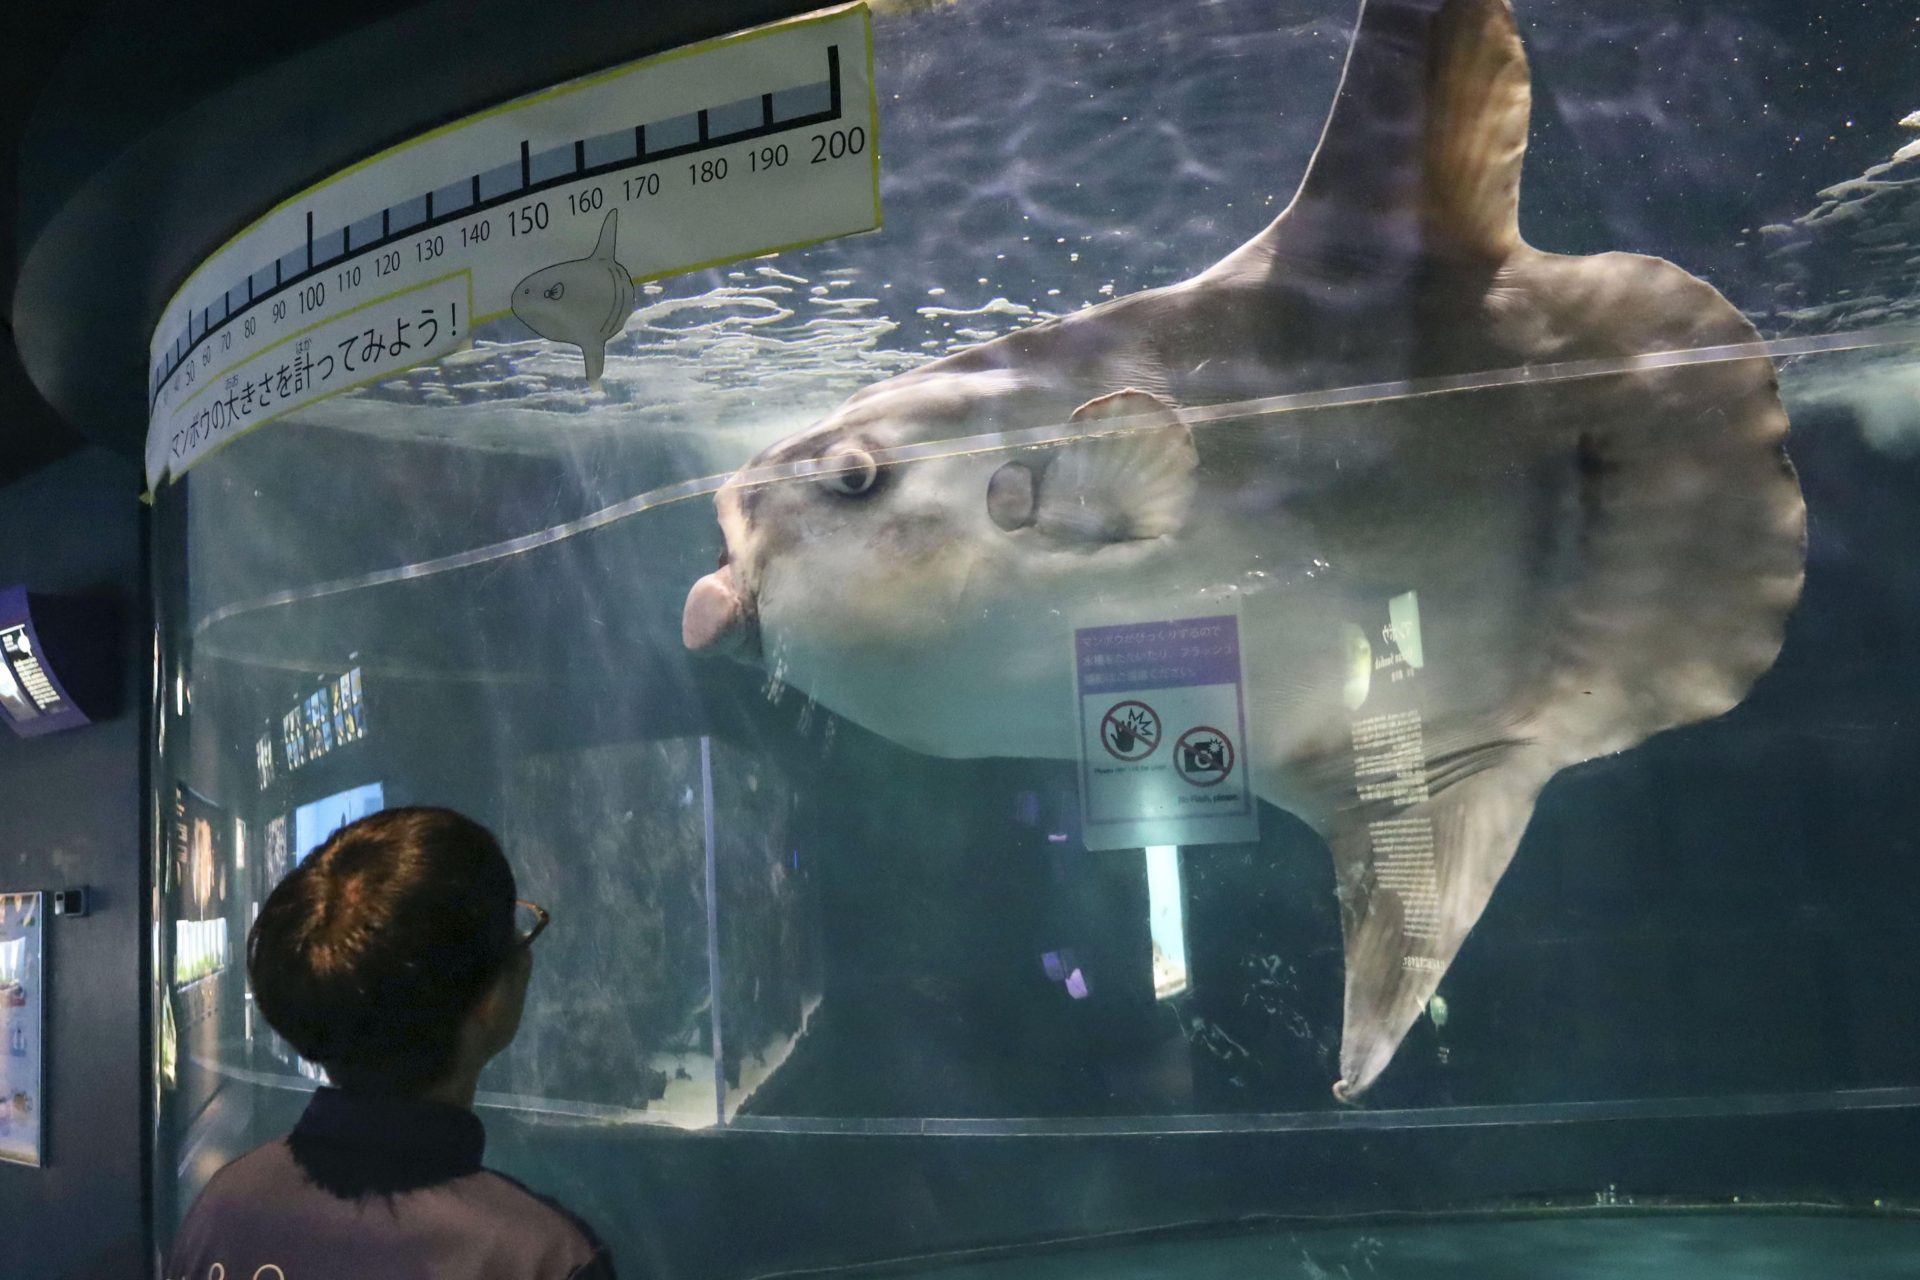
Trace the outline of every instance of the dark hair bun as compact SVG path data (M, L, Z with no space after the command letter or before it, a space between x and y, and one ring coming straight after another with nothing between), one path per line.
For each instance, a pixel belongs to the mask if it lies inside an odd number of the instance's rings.
M247 966L258 1006L265 1019L303 1056L324 1066L336 1084L404 1093L419 1092L445 1077L452 1068L460 1024L496 976L511 947L515 888L512 870L488 829L450 809L405 806L370 815L341 829L275 887L249 933Z

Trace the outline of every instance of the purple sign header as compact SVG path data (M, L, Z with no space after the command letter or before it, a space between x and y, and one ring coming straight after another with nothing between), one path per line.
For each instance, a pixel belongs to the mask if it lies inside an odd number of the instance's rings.
M24 587L0 588L0 720L5 720L19 736L30 737L87 724L89 720L73 702L46 662L30 610L30 599Z
M1219 616L1088 628L1076 631L1076 653L1079 688L1082 695L1121 690L1137 691L1206 685L1237 684L1240 677L1239 647L1236 616Z

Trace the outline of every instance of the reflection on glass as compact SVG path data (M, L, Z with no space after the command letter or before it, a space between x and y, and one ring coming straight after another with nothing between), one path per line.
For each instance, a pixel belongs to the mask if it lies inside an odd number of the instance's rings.
M226 805L166 887L156 973L178 976L238 942L271 886L345 820L385 804L452 804L498 832L526 897L550 908L521 1035L481 1084L502 1164L617 1232L623 1262L678 1248L679 1269L730 1277L1253 1213L1592 1203L1615 1178L1748 1194L1715 1145L1799 1155L1773 1122L1868 1142L1848 1116L1895 1124L1920 1097L1920 1020L1884 981L1920 967L1906 833L1920 827L1909 637L1920 632L1917 347L1846 336L1920 317L1919 237L1893 87L1847 98L1857 150L1819 157L1776 141L1843 135L1762 49L1802 57L1767 5L1654 3L1597 18L1520 0L1533 83L1498 6L1454 0L1449 39L1399 64L1439 0L1376 0L1407 40L1354 48L1358 117L1334 126L1303 189L1355 32L1352 4L1062 2L877 5L887 224L881 233L637 285L593 389L581 353L501 315L459 352L302 409L223 448L156 495L156 555L179 579L160 619L175 689L155 777ZM202 1153L270 1138L319 1071L245 1023L233 968L157 1013L178 1051L157 1121L159 1181L190 1197ZM1182 829L1104 843L1084 800L1132 776ZM739 1230L737 1214L666 1213L693 1186L722 1204L781 1202L811 1235ZM1253 821L1215 840L1187 834L1239 782ZM1102 628L1128 633L1119 678L1078 644ZM1906 51L1884 14L1828 39ZM1497 1121L1502 1160L1463 1159L1451 1142L1483 1142ZM1365 1270L1361 1239L1312 1256ZM1831 1191L1782 1164L1773 1190ZM1218 638L1187 629L1230 618L1232 672ZM618 219L621 253L642 242L637 211ZM1676 1116L1716 1141L1675 1144Z
M293 863L297 865L342 827L384 807L384 784L374 782L348 789L299 806L294 813L294 836Z

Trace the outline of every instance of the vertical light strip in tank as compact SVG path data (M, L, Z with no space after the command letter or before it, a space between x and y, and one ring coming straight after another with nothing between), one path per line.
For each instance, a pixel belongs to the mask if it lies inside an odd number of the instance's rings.
M1153 982L1156 1000L1169 1000L1189 989L1189 961L1185 928L1184 887L1179 846L1154 844L1145 849L1146 873L1149 907L1149 928Z
M675 50L502 104L380 153L274 207L200 265L166 307L151 339L147 479L151 488L231 440L302 407L470 346L475 328L513 315L541 337L580 348L584 382L596 389L606 343L621 332L636 284L875 229L881 224L870 16L861 2Z
M710 997L709 1002L716 1112L716 1124L725 1125L727 1090L724 1067L722 1000L722 973L719 949L715 814L710 736L702 736L700 740L708 965Z

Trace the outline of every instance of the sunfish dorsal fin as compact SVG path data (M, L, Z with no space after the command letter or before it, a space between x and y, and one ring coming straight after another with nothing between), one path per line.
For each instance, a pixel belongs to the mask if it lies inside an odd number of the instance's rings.
M1530 112L1530 76L1508 0L1365 0L1332 110L1299 191L1281 217L1220 266L1248 261L1335 259L1387 267L1423 256L1503 258L1520 244L1517 223L1518 188Z
M617 224L617 210L609 210L604 220L594 249L590 257L595 260L614 261L615 255Z
M1518 227L1518 196L1531 107L1530 73L1508 0L1451 0L1436 18L1430 41L1422 215L1429 253L1502 259L1521 243Z

